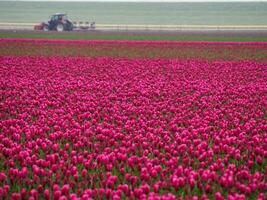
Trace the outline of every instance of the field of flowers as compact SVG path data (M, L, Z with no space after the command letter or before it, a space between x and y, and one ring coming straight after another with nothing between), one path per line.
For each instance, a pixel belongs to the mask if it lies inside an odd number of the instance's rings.
M263 43L240 44L228 43L224 44L210 43L96 42L31 41L1 40L0 45L0 199L20 200L25 199L61 199L167 199L230 199L267 199L267 44Z
M172 59L217 60L236 61L247 60L267 63L267 43L260 43L246 42L242 43L230 42L180 42L152 41L72 41L60 40L56 41L50 40L13 39L0 39L0 56L44 56L85 57L103 57L140 59L157 58Z

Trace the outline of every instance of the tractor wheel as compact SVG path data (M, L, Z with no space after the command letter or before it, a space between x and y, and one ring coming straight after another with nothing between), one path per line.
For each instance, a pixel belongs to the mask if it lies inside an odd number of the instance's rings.
M43 27L43 31L49 31L49 29L48 25L44 25Z
M56 30L59 32L60 32L64 31L64 27L63 24L59 24L56 26Z

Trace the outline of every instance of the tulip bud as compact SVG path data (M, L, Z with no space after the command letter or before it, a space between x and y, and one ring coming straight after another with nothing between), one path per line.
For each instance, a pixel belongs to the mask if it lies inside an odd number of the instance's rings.
M86 169L83 169L81 173L81 176L84 178L86 178L88 173Z
M61 192L63 193L61 194L68 196L70 191L70 189L69 185L64 185L62 188Z
M44 194L45 198L49 200L50 198L50 193L49 189L45 189Z
M66 196L62 196L58 199L61 200L67 200L67 197Z
M11 197L12 200L20 200L21 198L21 197L20 193L13 193Z
M189 180L189 184L191 188L194 188L195 186L195 180L191 178Z
M220 192L216 192L218 193L215 193L215 199L218 200L224 200L224 199Z
M261 156L257 156L256 160L257 164L262 165L263 164L263 160Z
M22 188L20 192L20 195L22 199L26 199L27 193L26 189L24 188Z
M55 192L54 190L54 200L59 200L59 199L61 196L61 191L60 190L56 190Z

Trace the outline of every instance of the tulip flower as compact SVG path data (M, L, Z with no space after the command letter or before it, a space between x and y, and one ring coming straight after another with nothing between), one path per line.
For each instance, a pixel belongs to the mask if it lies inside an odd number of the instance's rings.
M217 200L230 199L266 199L267 151L266 123L267 65L263 60L267 47L266 43L236 43L198 42L194 43L174 42L87 41L60 41L7 39L0 42L0 199L70 199L74 200L103 199L201 199L215 198ZM218 53L224 58L227 54L231 59L214 59L214 53ZM176 56L194 49L186 59ZM14 45L19 47L5 55L1 55ZM252 56L256 56L259 60L247 59ZM24 54L33 52L37 53L30 56ZM205 59L202 52L209 52ZM97 49L96 55L92 55L93 49ZM45 56L39 56L40 52L46 52ZM240 51L246 54L244 58L240 55ZM105 56L104 52L109 52L109 56ZM20 51L22 56L15 56ZM119 56L117 52L125 52ZM127 55L128 51L135 54Z

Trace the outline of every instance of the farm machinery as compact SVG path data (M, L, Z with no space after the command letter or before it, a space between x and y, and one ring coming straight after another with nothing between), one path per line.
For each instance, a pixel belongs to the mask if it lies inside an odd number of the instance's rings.
M95 29L95 22L90 22L92 23L86 22L72 22L68 19L66 14L57 13L53 15L52 15L50 19L47 23L45 22L42 23L38 25L34 26L34 30L53 31L51 30L60 32L64 31L83 30L91 30Z

